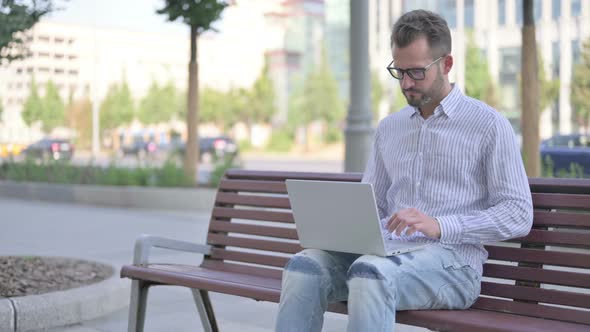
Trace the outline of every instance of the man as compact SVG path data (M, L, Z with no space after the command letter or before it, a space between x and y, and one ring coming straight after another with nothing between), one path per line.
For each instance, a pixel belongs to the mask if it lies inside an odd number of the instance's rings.
M469 307L479 296L483 262L488 258L483 244L527 235L532 225L532 201L527 179L512 128L502 115L484 103L464 95L457 86L449 83L448 74L453 64L450 32L445 20L432 12L417 10L402 15L394 26L391 38L393 60L387 69L398 82L409 105L381 121L377 128L372 155L365 170L363 181L372 183L385 236L397 237L401 240L430 243L424 249L389 257L347 254L308 249L297 254L287 264L283 277L283 287L276 327L276 331L321 331L324 313L329 302L348 301L348 331L391 331L395 323L395 310L446 309L464 309ZM336 228L333 236L339 236Z

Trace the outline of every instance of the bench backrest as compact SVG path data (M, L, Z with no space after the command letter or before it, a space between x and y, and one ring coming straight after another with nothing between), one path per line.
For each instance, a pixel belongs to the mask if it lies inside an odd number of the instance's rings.
M482 294L473 307L478 309L505 312L590 325L590 180L554 179L530 179L535 211L533 229L528 236L507 242L486 246L489 253L489 260L484 266L484 279L482 283ZM211 255L207 256L203 264L213 268L234 269L260 275L281 278L282 270L290 256L302 249L298 242L284 179L303 179L360 182L361 173L317 173L229 170L221 181L212 214L207 241L213 248Z

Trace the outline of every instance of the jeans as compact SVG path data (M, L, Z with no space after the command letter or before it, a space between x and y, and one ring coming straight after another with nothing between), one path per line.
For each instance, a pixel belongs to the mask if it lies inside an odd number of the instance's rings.
M465 309L471 306L478 297L480 290L480 278L476 271L465 263L461 257L453 251L437 245L430 245L423 249L388 257L383 257L332 252L312 249L306 249L292 257L283 271L282 290L275 330L279 332L290 331L321 331L324 313L329 303L348 300L348 331L390 331L394 330L396 310L445 309Z

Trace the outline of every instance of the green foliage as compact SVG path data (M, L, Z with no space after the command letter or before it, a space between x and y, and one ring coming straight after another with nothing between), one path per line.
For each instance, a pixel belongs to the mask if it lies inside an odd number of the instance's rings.
M579 122L585 126L587 131L589 130L590 122L590 37L583 45L580 61L579 63L575 65L573 72L574 74L572 82L571 96L572 106Z
M26 100L21 115L26 124L29 126L38 121L42 122L42 127L45 132L49 132L57 127L65 125L65 106L54 83L51 81L47 82L45 95L42 99L39 95L37 84L33 78L31 85L31 89L29 95Z
M214 123L224 131L224 128L232 125L235 121L235 106L236 100L232 96L234 90L227 93L206 87L201 92L199 101L200 103L200 118L202 122L209 122Z
M87 149L91 147L92 133L92 105L90 100L87 96L78 100L72 100L68 105L66 109L66 121L68 126L76 131L77 135L75 145L79 149Z
M308 126L312 121L321 120L330 125L336 125L344 119L345 111L344 105L339 95L337 83L326 60L325 52L322 52L322 57L319 66L312 71L307 77L305 81L298 85L295 90L290 99L289 106L289 121L295 125Z
M40 18L54 10L53 1L49 0L24 1L12 0L2 0L0 3L0 64L6 61L9 62L15 60L24 58L28 52L26 45L26 37L23 33L38 22Z
M164 14L168 16L168 20L172 22L181 19L183 23L196 28L199 34L203 32L211 29L211 25L220 17L222 12L228 5L228 3L224 1L210 0L202 0L198 1L190 0L165 0L164 7L156 11L159 14Z
M469 96L485 102L495 108L498 104L497 96L495 94L496 89L489 71L487 60L482 55L480 49L476 46L472 31L468 35L468 41L466 47L465 67L467 68L465 75L465 93Z
M268 151L281 152L286 152L290 151L293 146L294 140L293 134L287 130L275 130L272 134L268 143L267 147L266 147Z
M209 183L211 187L218 187L220 182L223 178L223 174L229 169L236 168L240 168L242 167L235 157L234 155L227 155L222 158L215 160L213 165L213 169L210 176Z
M546 73L544 69L544 63L543 58L540 52L538 54L538 74L540 93L539 106L541 111L545 110L559 95L560 83L559 79L551 80L546 79Z
M265 62L263 69L261 73L254 83L251 91L249 95L249 105L243 105L246 112L252 123L269 122L274 114L276 113L275 100L275 93L273 84L270 78L268 64Z
M394 89L394 99L389 112L390 114L393 113L400 111L402 109L407 106L407 101L401 90L402 89Z
M0 97L0 122L2 122L2 118L4 110L3 107L2 99Z
M115 84L111 85L100 107L100 127L102 131L107 131L129 123L133 120L134 112L134 105L132 96L126 81L121 84Z
M33 77L30 90L29 95L25 101L21 115L24 122L29 126L30 126L37 121L40 121L43 111L42 99L39 95L37 85L34 77Z
M144 124L155 124L170 121L175 115L178 116L181 105L181 101L179 98L179 94L172 82L168 82L165 86L159 87L157 83L153 81L145 97L140 102L138 113L139 120Z
M60 96L57 88L53 82L49 81L46 87L46 93L42 101L42 111L40 119L43 125L43 131L49 132L53 129L57 127L65 125L65 106Z
M62 161L43 163L36 163L28 160L20 163L14 162L3 163L0 167L0 179L15 181L25 181L70 184L104 185L121 186L147 186L170 187L188 187L193 186L192 181L184 176L184 171L172 161L168 161L161 167L127 168L110 165L106 167L92 166L77 166Z
M379 106L384 96L385 90L381 81L379 78L377 73L374 70L371 74L371 103L373 118L373 123L377 123L379 119Z

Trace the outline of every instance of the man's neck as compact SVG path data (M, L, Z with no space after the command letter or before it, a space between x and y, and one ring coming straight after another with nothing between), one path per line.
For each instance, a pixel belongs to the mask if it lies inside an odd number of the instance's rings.
M449 94L453 87L452 85L447 83L438 98L434 99L429 103L420 107L419 106L420 112L421 114L424 119L428 119L430 116L434 114L434 110L438 107L443 99Z

